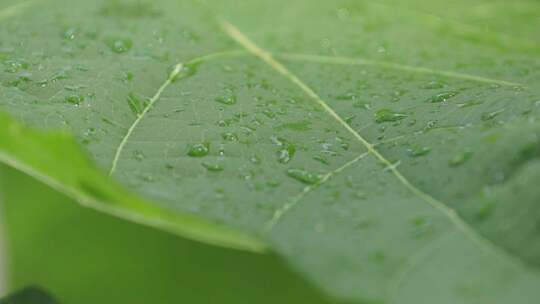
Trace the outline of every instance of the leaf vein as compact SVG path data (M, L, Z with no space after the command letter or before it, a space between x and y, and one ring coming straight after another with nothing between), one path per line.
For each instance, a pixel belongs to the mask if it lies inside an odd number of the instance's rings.
M458 229L467 237L477 244L483 250L494 255L501 260L509 262L513 264L521 265L521 261L516 259L479 234L452 209L440 201L416 187L404 176L398 171L396 166L387 159L369 142L358 133L348 124L311 88L282 64L273 58L271 54L258 46L246 36L237 28L226 20L221 19L220 22L223 31L248 51L266 63L272 68L296 85L315 101L332 117L356 138L360 142L367 148L369 153L373 154L377 159L385 165L390 172L408 189L414 194L444 214L450 221Z

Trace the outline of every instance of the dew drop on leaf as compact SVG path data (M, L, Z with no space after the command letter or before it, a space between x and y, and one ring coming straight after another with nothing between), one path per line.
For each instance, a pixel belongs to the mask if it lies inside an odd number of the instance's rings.
M472 151L467 150L457 154L449 161L449 165L454 167L462 165L464 163L471 158L473 154Z
M132 48L133 44L132 40L128 38L112 38L107 41L107 44L112 51L116 53L123 53L128 51Z
M428 102L435 103L437 103L444 102L458 94L458 92L454 91L446 91L448 92L443 92L435 95L428 99Z
M226 133L222 133L221 135L223 139L230 142L234 142L238 141L238 137L235 133L229 132L224 132Z
M187 154L192 157L203 157L209 154L209 143L199 143L197 144L193 144L188 147L188 152Z
M415 147L411 149L408 150L409 155L412 157L418 157L428 155L431 150L429 147L421 146L417 147Z
M209 171L212 172L219 172L224 170L224 168L221 164L217 164L213 163L203 162L202 165L204 167Z
M399 112L398 112L388 109L379 109L375 114L375 120L377 123L390 122L398 121L408 116L407 115Z
M80 105L80 103L84 101L84 97L80 95L71 95L66 97L65 98L65 102L75 105Z
M216 97L214 100L217 102L227 105L232 105L236 104L236 97L232 95L228 95L230 96L224 96Z
M323 177L321 174L319 174L313 173L303 169L288 169L286 174L290 177L295 179L303 183L312 185L317 183L321 181Z

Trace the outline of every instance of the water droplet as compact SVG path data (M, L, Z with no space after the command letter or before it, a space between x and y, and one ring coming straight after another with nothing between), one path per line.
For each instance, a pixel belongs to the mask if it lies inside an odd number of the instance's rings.
M319 155L316 155L312 158L315 160L323 164L328 165L329 165L329 163L328 159L324 157Z
M294 157L296 150L295 146L290 144L288 144L283 148L281 149L277 152L278 162L285 164L289 162Z
M427 100L428 102L435 103L445 102L449 99L457 95L459 93L455 91L446 91L448 92L443 92L433 96Z
M371 105L370 103L362 101L359 101L353 104L354 109L355 108L358 108L366 110L370 110L372 106Z
M129 107L133 113L137 116L141 114L143 112L144 108L143 102L133 93L129 93L126 101L127 101Z
M236 104L236 97L232 95L228 96L224 96L216 97L214 100L217 102L227 105L232 105Z
M472 157L473 153L472 151L466 150L467 151L463 151L457 154L449 161L449 165L454 167L457 166L458 166L464 163Z
M347 93L340 95L336 96L336 99L339 100L356 100L358 97L356 93L351 92L347 92Z
M412 220L413 228L413 234L415 238L419 238L423 237L432 233L434 229L432 221L428 218L421 216L422 217L417 217Z
M408 116L407 115L399 112L398 112L388 109L379 109L375 114L375 120L377 123L398 121Z
M84 97L80 95L71 95L66 97L65 98L65 102L75 105L80 105L80 103L84 101Z
M71 40L75 39L77 31L77 29L75 28L68 28L63 34L63 38L67 40Z
M135 150L134 153L133 153L136 160L141 161L145 159L145 154L140 150Z
M500 109L502 110L492 111L494 112L483 113L481 117L482 120L485 121L491 120L504 111L504 109Z
M427 155L432 150L428 147L423 146L419 146L411 149L408 149L408 152L411 157L418 157Z
M474 101L470 101L463 103L458 104L457 106L461 108L465 108L473 106L480 105L484 102L483 101L477 100L472 100Z
M116 53L123 53L128 51L132 48L133 44L132 40L128 38L111 38L107 40L107 44L112 51Z
M277 125L277 129L287 129L295 131L306 131L312 129L310 128L311 122L307 120L302 120L304 121L285 123L278 126Z
M214 172L219 172L224 170L224 167L220 164L211 163L203 162L202 165L204 167L209 171Z
M254 164L259 164L261 163L261 159L257 156L256 155L252 155L249 159L250 162Z
M210 144L208 143L200 143L196 144L193 144L188 147L188 152L187 154L192 157L203 157L207 155L208 155L210 148Z
M323 177L323 175L309 172L309 171L302 169L288 169L286 174L290 177L295 179L303 183L312 185L317 183L321 181Z
M238 137L235 133L229 132L224 132L226 133L222 133L221 135L223 139L230 142L234 142L238 141Z

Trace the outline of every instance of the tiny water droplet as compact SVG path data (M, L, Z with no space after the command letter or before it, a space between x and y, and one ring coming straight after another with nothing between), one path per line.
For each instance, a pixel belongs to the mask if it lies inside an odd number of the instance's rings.
M112 51L119 54L124 53L128 51L132 48L133 44L132 40L128 38L111 38L107 40L107 44Z
M203 157L207 155L208 155L210 148L210 144L208 143L200 143L196 144L193 144L188 147L188 152L187 154L192 157Z
M449 99L457 95L459 93L455 91L447 91L435 95L428 99L427 101L432 103L436 103L445 102Z
M422 216L418 217L417 217L412 220L413 228L413 236L416 238L421 238L432 233L434 229L432 221L428 218Z
M408 149L408 152L411 157L418 157L427 155L432 150L428 147L423 146L419 146L411 149Z
M313 159L323 164L328 165L329 165L329 163L328 159L324 157L319 155L315 155L314 157L313 155Z
M217 102L227 105L232 105L236 104L236 97L233 95L229 95L231 96L224 96L216 97L214 100Z
M290 177L295 179L303 183L312 185L317 183L321 181L323 177L323 175L315 173L313 173L303 169L288 169L286 174Z
M370 103L362 101L359 101L353 104L354 109L355 108L358 108L366 110L370 110L372 106L371 105Z
M63 38L67 40L71 40L75 39L77 30L76 28L68 28L63 34Z
M126 102L127 100L128 105L131 110L136 116L140 115L143 111L144 110L143 108L144 106L142 101L133 93L129 93Z
M134 153L133 153L136 160L141 161L145 159L145 154L140 150L135 150Z
M501 113L504 112L504 109L503 109L495 111L484 113L481 115L481 119L484 121L492 120L494 118Z
M285 164L289 162L294 157L296 150L295 146L290 144L287 144L284 148L280 149L277 153L278 162Z
M257 156L256 155L252 155L249 159L250 162L254 164L259 164L261 163L261 159Z
M65 102L72 104L77 106L81 104L80 103L84 101L84 97L80 95L70 95L66 97L65 98Z
M458 104L458 107L463 108L471 107L472 106L480 105L484 102L483 101L477 100L472 100L474 101L470 101L463 103Z
M466 150L467 151L463 151L457 154L449 161L449 165L455 167L463 164L464 163L472 157L473 153L472 151Z
M407 117L407 115L403 113L398 112L388 109L379 109L375 114L375 121L378 123L389 122L393 122L398 121Z
M224 170L224 168L221 164L217 164L213 163L203 162L202 165L204 167L209 171L214 172L220 172Z
M234 142L238 141L238 137L235 133L229 132L224 132L226 133L222 133L221 135L223 139L230 142Z

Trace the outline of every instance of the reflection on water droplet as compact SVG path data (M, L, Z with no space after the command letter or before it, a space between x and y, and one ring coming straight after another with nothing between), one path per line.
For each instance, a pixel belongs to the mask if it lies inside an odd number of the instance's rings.
M446 91L448 92L443 92L433 96L426 101L433 103L437 103L444 102L458 94L458 92L454 91Z
M287 175L303 183L312 185L317 183L322 180L323 176L323 175L315 173L313 173L303 169L288 169L287 171Z
M375 114L375 120L377 123L398 121L407 117L407 115L402 113L398 112L388 109L379 109Z
M207 155L208 155L210 148L210 144L208 143L200 143L196 144L193 144L188 147L188 152L187 154L192 157L203 157Z

